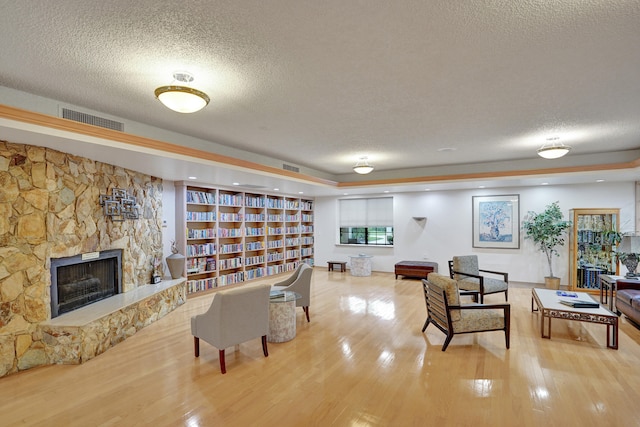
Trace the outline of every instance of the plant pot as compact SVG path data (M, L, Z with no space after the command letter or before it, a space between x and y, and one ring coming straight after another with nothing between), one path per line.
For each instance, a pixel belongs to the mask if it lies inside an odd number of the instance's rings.
M560 286L560 278L558 277L545 277L545 286L547 289L551 289L558 290Z
M174 253L166 258L166 262L169 269L170 273L172 279L177 279L183 276L184 271L185 267L185 256L178 253Z

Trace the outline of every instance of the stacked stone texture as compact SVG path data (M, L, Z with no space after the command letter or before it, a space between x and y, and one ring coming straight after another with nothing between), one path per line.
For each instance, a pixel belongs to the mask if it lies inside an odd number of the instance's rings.
M104 163L46 148L0 141L0 376L41 365L61 362L44 341L43 332L39 324L50 319L50 259L109 249L123 249L123 293L150 282L155 257L162 258L162 183L161 179ZM99 202L100 194L110 194L114 188L123 189L137 198L140 214L140 219L117 222L105 216ZM91 339L88 343L78 341L77 346L101 346ZM66 339L83 339L80 335Z

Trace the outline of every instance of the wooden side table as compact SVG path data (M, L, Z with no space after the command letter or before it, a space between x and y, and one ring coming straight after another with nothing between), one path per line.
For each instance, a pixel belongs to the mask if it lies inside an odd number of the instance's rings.
M338 261L328 261L328 271L334 271L335 266L338 266L340 272L345 272L346 270L346 262Z
M599 275L600 287L600 304L608 304L610 310L614 312L614 293L616 289L616 280L625 278L623 276L609 275Z

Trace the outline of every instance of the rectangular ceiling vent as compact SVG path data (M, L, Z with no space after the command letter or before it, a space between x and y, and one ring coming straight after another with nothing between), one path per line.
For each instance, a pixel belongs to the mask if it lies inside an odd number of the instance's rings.
M89 114L80 112L65 108L62 108L62 118L71 120L82 123L88 124L105 128L122 132L124 131L124 125L123 123Z
M300 169L297 167L291 165L285 164L283 164L283 169L285 170L292 171L298 173L300 172Z

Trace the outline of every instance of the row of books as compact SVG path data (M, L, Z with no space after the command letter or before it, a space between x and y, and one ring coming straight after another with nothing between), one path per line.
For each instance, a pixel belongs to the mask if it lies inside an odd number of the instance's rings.
M243 215L239 213L220 212L219 218L220 217L220 222L242 222L243 220Z
M186 215L186 220L189 221L202 221L207 222L216 221L216 211L196 212L188 211Z
M248 251L252 251L261 250L265 248L264 242L262 241L257 241L253 242L247 242L245 245L245 250Z
M265 257L263 254L262 256L258 256L248 257L245 258L245 265L248 266L252 265L261 264L265 262Z
M201 257L199 258L186 258L186 264L187 274L194 274L206 272L211 272L216 270L216 265L215 258L207 258Z
M245 222L264 222L265 220L265 214L251 214L247 213L246 215L245 213Z
M286 253L286 258L288 259L295 258L299 258L300 256L300 251L298 250L287 250Z
M237 272L225 275L222 275L218 277L218 286L224 286L243 282L244 280L244 272L240 271L241 272Z
M234 253L243 251L243 247L242 243L235 243L233 244L223 244L219 246L220 252L222 254Z
M258 197L246 196L245 199L245 206L250 207L264 208L266 205L265 197Z
M214 194L201 191L187 191L187 203L207 204L211 205L215 204Z
M192 259L187 259L187 275L191 275L207 273L211 273L216 271L216 261L212 258L194 258ZM219 260L219 266L220 270L226 270L240 268L243 266L243 262L241 258L234 258L230 259ZM244 266L248 267L265 263L265 258L263 255L258 257L248 257L244 259ZM269 254L266 259L269 263L284 260L284 254L280 253L275 254ZM286 269L286 265L278 265L280 266L260 267L261 269L270 268L277 270L281 268ZM208 279L190 280L194 282L199 282L206 281ZM202 285L201 282L197 287Z
M267 269L263 267L255 269L245 271L245 280L250 280L267 276Z
M243 199L241 195L230 194L220 193L218 199L219 205L230 206L243 206Z
M204 229L187 229L187 238L190 239L196 239L215 238L216 234L215 229L211 228L206 228Z
M284 245L284 241L282 240L268 240L267 243L267 248L269 249L282 248Z
M186 281L187 293L193 293L215 288L217 284L216 278L204 278L206 279L188 280Z
M242 267L243 263L242 262L242 258L240 257L235 257L237 258L220 259L218 264L220 269L222 270Z
M191 244L186 246L187 257L190 257L204 255L216 255L216 245L212 243L206 243L204 244Z
M284 253L280 252L272 252L267 254L267 262L274 262L284 260Z

